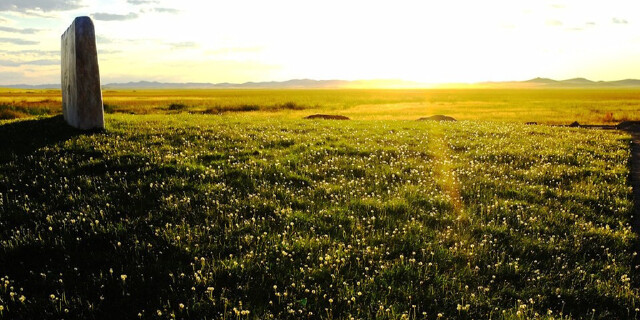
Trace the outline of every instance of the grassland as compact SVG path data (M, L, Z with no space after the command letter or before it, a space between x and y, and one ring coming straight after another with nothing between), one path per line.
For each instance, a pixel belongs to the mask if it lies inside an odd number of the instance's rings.
M447 319L624 319L639 318L640 279L634 262L639 242L631 227L632 203L628 182L629 136L620 132L524 125L516 123L465 121L454 123L367 120L345 121L315 121L287 118L288 110L281 119L252 113L149 115L109 114L106 131L84 134L63 126L60 117L6 121L0 127L0 186L0 318L9 319L184 319Z
M319 90L184 90L104 91L107 130L83 134L63 124L59 90L0 90L0 319L559 319L640 319L640 280L637 252L640 241L633 227L633 207L629 176L630 136L625 132L527 125L523 122L612 124L625 120L640 120L640 97L636 90L617 89ZM301 119L316 112L350 116L352 121L314 121ZM433 114L446 114L465 121L450 123L412 121Z
M414 120L421 117L439 114L446 114L460 120L479 120L521 122L535 122L553 124L566 124L575 121L585 124L613 124L627 120L640 120L640 94L637 89L471 89L393 90L364 90L107 90L103 92L106 112L140 114L163 113L203 113L250 112L262 117L273 117L295 119L314 113L338 112L353 119L364 120ZM24 90L0 89L0 118L8 119L36 114L57 114L61 111L60 92L55 90Z

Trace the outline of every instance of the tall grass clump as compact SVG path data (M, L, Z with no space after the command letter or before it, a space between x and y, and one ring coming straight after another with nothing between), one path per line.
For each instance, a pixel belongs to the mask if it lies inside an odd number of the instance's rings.
M182 103L171 103L168 107L167 109L171 111L179 111L188 109L188 106Z
M28 117L33 116L40 116L53 114L56 110L48 107L32 106L16 104L0 104L0 119L12 119Z

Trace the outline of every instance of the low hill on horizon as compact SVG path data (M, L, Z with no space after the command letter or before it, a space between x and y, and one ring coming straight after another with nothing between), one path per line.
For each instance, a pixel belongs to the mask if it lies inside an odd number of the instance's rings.
M388 79L376 80L357 80L353 81L343 80L324 80L302 79L291 79L293 80L281 81L251 82L239 83L168 83L144 81L123 83L114 83L103 85L103 89L132 89L136 88L171 89L232 89L236 88L267 89L309 89L354 88L416 88L425 87L425 84L409 81Z
M611 88L640 87L640 80L636 79L628 79L613 81L594 81L584 78L575 78L563 80L556 80L548 78L541 78L536 78L524 81L496 82L486 82L478 83L476 86L488 88Z
M102 85L102 89L364 89L368 88L377 89L443 88L623 88L640 87L640 79L628 79L613 81L594 81L584 78L578 78L559 80L538 77L533 79L522 81L489 82L471 83L453 83L434 85L419 82L389 79L373 80L357 80L353 81L343 80L329 80L295 79L284 81L251 82L239 83L199 83L195 82L177 83L150 81L143 81L120 83L110 83ZM13 85L0 85L0 88L25 89L59 89L61 84L42 84L38 85L17 84Z

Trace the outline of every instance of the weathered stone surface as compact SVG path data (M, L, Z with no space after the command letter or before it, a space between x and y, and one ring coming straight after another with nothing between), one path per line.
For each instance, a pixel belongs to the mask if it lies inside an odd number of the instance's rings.
M92 20L88 17L77 17L62 36L62 72L61 76L64 120L72 126L81 129L99 129L104 128L104 119L103 106L94 27Z

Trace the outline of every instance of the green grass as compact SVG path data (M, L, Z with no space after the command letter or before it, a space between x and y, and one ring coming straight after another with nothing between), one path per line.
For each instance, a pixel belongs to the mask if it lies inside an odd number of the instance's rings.
M251 114L183 115L107 115L107 131L83 134L62 125L61 117L5 122L0 127L0 297L0 318L129 319L223 319L433 319L438 317L468 319L626 319L639 317L639 276L634 262L639 241L631 229L632 201L628 181L629 136L620 132L537 126L495 122L338 121L262 118Z
M18 105L0 104L0 120L7 120L19 118L23 118L37 116L41 116L50 115L54 113L51 109L44 107L37 107Z

